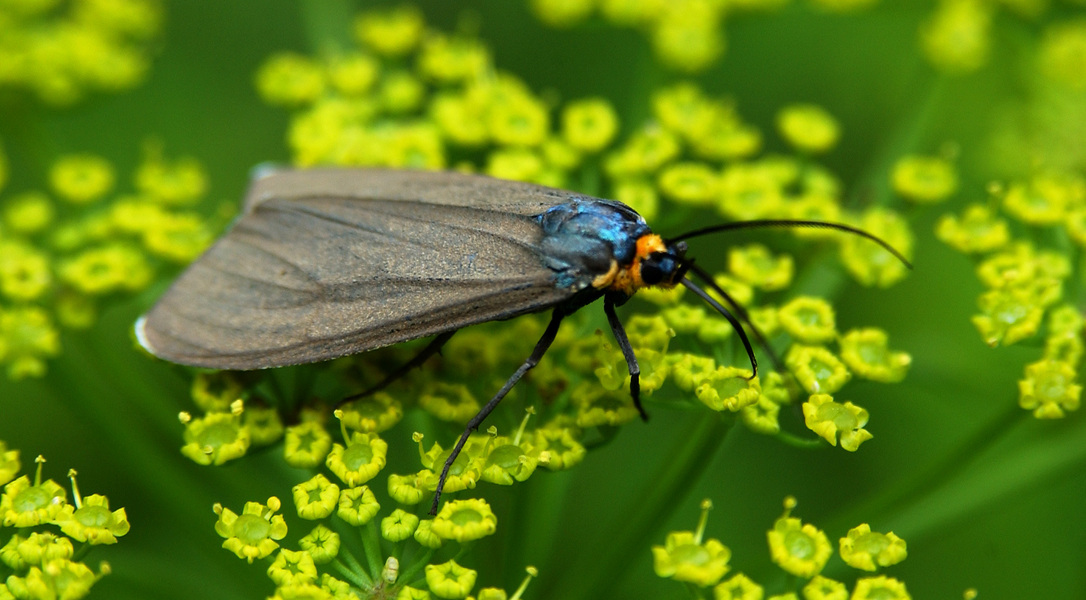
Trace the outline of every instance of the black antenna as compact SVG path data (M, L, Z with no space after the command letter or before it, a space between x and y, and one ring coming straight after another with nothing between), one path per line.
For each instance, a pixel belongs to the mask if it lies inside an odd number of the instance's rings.
M758 220L741 221L716 225L694 230L677 236L665 241L669 246L673 243L692 238L720 232L743 229L781 227L804 227L836 230L856 235L867 239L879 245L890 253L907 267L912 270L912 264L898 251L887 242L876 236L858 228L843 224L819 221L787 219L766 219Z
M683 278L680 283L692 291L713 307L719 313L727 319L739 336L751 362L752 369L752 373L749 379L753 379L757 374L757 361L749 340L741 324L731 312L697 285L687 278ZM709 278L708 283L717 290L719 290L718 286ZM698 268L695 272L701 271Z

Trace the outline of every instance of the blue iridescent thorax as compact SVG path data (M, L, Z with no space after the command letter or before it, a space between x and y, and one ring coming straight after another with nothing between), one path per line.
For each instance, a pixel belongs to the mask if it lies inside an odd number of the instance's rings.
M554 271L556 285L563 288L582 289L588 286L596 277L608 273L614 262L623 267L631 263L637 253L637 239L651 232L643 218L630 208L618 202L585 198L552 207L537 217L544 233L541 248L546 266Z

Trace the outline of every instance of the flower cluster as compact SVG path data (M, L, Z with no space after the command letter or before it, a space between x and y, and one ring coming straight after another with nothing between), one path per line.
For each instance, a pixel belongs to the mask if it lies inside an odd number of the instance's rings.
M920 28L919 43L922 53L932 66L945 73L960 74L975 72L989 63L995 41L995 25L1006 13L1034 25L1039 23L1044 27L1039 50L1034 58L1039 71L1058 84L1080 90L1086 87L1086 54L1086 22L1079 18L1072 20L1059 19L1060 13L1051 9L1050 3L1037 0L1002 2L991 0L939 0ZM1044 23L1050 12L1058 18Z
M211 242L211 227L190 208L205 194L206 180L202 167L192 159L169 159L152 149L133 175L133 191L117 192L115 168L104 158L89 154L68 155L57 158L49 172L47 189L5 193L0 200L0 359L10 380L44 375L47 360L61 352L59 328L83 329L94 324L97 304L107 298L139 291L151 284L158 269L166 265L189 262Z
M724 52L727 44L724 29L725 17L734 18L736 14L775 11L785 7L790 0L675 0L668 2L657 0L528 0L532 11L544 23L552 27L567 28L581 24L596 15L612 26L635 29L643 33L650 42L655 57L663 65L674 70L686 72L698 72L709 69ZM875 4L878 0L810 0L817 9L835 12L847 12L867 8Z
M797 503L790 497L785 502L785 512L767 533L770 558L783 570L794 577L795 590L784 590L771 598L841 598L866 599L883 598L903 600L910 598L903 582L888 576L862 577L855 582L851 597L844 583L819 575L834 552L826 533L789 515ZM670 532L664 546L652 547L656 575L702 588L712 587L714 598L764 598L766 589L741 572L724 579L730 568L731 551L718 540L703 538L711 502L704 500L698 528L693 532ZM891 532L884 534L872 531L868 524L860 524L838 540L841 559L851 567L870 572L902 562L907 556L905 541Z
M1060 418L1080 405L1081 386L1078 381L1083 352L1083 316L1075 296L1078 292L1072 265L1081 259L1086 242L1086 178L1076 174L1056 173L1039 173L1026 180L1016 181L1004 187L994 187L993 202L970 204L959 215L946 214L937 222L936 235L955 250L976 257L976 275L985 288L978 299L980 312L971 318L985 343L993 347L1011 345L1042 335L1044 348L1040 360L1025 366L1023 379L1019 381L1019 404L1038 418ZM1057 237L1058 243L1041 245L1036 240ZM1058 232L1059 236L1048 236L1045 232Z
M73 500L69 504L66 490L50 479L42 481L43 457L36 458L37 470L33 481L27 474L16 478L21 468L18 450L9 450L0 440L0 485L4 486L0 499L0 530L9 530L0 536L0 598L83 598L101 577L109 573L108 564L102 563L97 573L80 560L92 546L114 544L130 530L124 508L111 511L107 497L96 494L84 497L78 490L75 470L69 471Z
M284 462L313 474L291 491L300 518L321 521L298 550L279 547L286 533L278 498L247 506L240 515L218 506L224 546L247 560L274 561L268 573L284 598L295 584L333 594L341 586L393 591L403 597L464 597L471 593L477 573L455 562L452 547L495 533L498 520L483 499L462 497L485 484L511 487L547 471L573 468L584 459L589 445L639 416L630 394L631 379L625 357L611 337L585 321L583 312L567 319L543 361L506 397L503 406L525 406L525 417L503 409L489 416L487 430L471 433L448 469L441 511L433 520L423 516L453 449L450 442L521 364L546 322L536 315L460 331L426 364L377 393L347 402L334 411L314 406L298 409L292 402L268 393L276 374L201 373L191 391L203 415L184 415L185 455L202 464L222 464L280 440ZM475 37L430 30L417 10L405 7L362 14L353 24L358 47L319 57L283 53L267 59L254 84L265 101L291 110L289 142L295 163L453 169L558 186L619 199L651 220L665 203L692 216L709 211L727 219L808 219L848 223L882 237L909 256L913 238L903 218L886 206L853 213L841 207L843 184L816 158L832 150L842 135L840 124L824 108L803 103L782 108L776 122L781 138L795 151L788 155L762 155L763 133L742 120L731 102L709 96L693 83L681 82L657 89L651 96L652 120L623 137L615 109L605 99L585 98L562 102L536 94L516 77L496 70L487 48ZM756 378L731 321L700 304L684 304L682 288L639 293L658 307L653 314L623 318L629 342L639 362L641 397L709 409L762 433L780 436L779 408L814 393L804 410L809 429L829 442L853 451L866 438L867 411L832 398L853 376L879 382L901 381L911 358L890 348L886 333L871 327L838 332L833 306L824 298L789 292L808 262L752 243L729 250L726 271L706 283L716 301L730 307L768 352L782 352L781 373L763 366ZM862 284L884 286L897 282L907 270L892 254L870 241L813 228L796 231L801 244L823 246ZM332 403L380 380L411 359L417 343L338 360L327 367L319 395ZM709 544L693 533L669 538L666 553ZM347 526L361 528L367 543L347 553ZM418 467L402 467L407 437L418 447ZM438 442L416 430L420 412L429 415ZM717 543L706 550L725 573L728 550Z
M0 4L0 90L25 90L50 105L70 105L92 92L113 92L129 89L141 83L149 69L152 46L161 28L162 8L157 0L84 0L77 2L58 2L51 0L14 0Z

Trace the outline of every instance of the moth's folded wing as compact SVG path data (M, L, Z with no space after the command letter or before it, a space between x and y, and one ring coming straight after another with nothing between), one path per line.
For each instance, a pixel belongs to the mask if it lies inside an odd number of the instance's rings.
M537 248L543 232L535 219L497 210L406 201L376 201L336 198L270 199L260 202L176 281L166 294L136 325L141 344L156 356L178 363L222 369L254 369L326 360L477 323L541 310L567 299L574 292L557 288Z

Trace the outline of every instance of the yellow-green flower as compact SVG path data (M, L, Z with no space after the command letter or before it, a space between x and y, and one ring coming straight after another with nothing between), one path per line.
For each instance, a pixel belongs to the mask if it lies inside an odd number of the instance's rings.
M380 433L389 429L401 420L403 416L403 408L401 403L385 392L378 392L342 405L342 414L338 417L345 428L366 433Z
M398 542L406 539L412 536L420 521L419 517L398 508L388 516L381 520L380 526L380 530L383 537L392 542Z
M561 121L563 139L574 149L587 153L599 152L613 140L618 128L618 118L614 109L607 100L600 98L588 98L567 103L562 112Z
M934 203L947 199L957 190L957 176L953 166L948 160L938 157L911 155L900 158L894 165L891 177L894 190L905 199L920 203Z
M1027 183L1016 183L1011 185L1003 199L1004 209L1012 216L1027 224L1041 226L1057 224L1065 217L1068 207L1075 198L1076 192L1074 184L1055 176L1036 176Z
M434 549L441 547L444 544L442 538L435 534L432 529L433 520L421 520L412 537L424 547Z
M389 476L388 485L389 495L396 501L402 504L416 504L422 500L426 492L422 485L420 474L415 474L401 475L393 474ZM431 472L425 469L422 474L428 474Z
M446 421L457 423L465 422L476 414L481 407L479 402L468 388L464 384L435 381L428 384L418 399L419 406L437 418Z
M614 184L614 198L619 201L631 207L650 223L655 219L659 210L659 197L655 187L649 183L640 179L630 178L624 178ZM658 287L645 289L640 292L638 297L647 298L655 297L659 295L676 296L680 294L684 286L676 286L670 290ZM1086 239L1086 233L1084 233L1083 239ZM1086 225L1082 230L1086 232Z
M93 295L102 295L124 290L133 291L141 289L150 283L153 272L144 254L134 247L125 244L117 243L98 248L88 249L60 264L58 268L58 275L61 280L83 293Z
M375 496L368 486L363 485L342 490L339 495L337 513L338 517L352 526L358 526L366 524L374 518L380 509L380 505L377 501Z
M6 588L13 598L82 598L90 592L90 588L100 577L84 564L66 559L53 559L40 566L31 566L25 576L21 577L13 575L6 579Z
M424 16L417 7L405 4L395 7L364 12L355 21L355 34L362 44L380 54L392 57L402 56L413 50L420 43L425 27Z
M653 546L654 570L659 577L669 578L703 587L714 585L730 570L728 563L731 557L731 551L718 540L710 539L703 541L692 531L676 531L668 534L664 546Z
M34 307L4 309L0 306L0 361L8 363L8 375L10 379L17 380L27 377L41 377L45 372L45 358L56 356L60 351L59 333L46 312L40 308Z
M613 426L623 424L638 418L639 414L627 390L621 387L613 391L605 389L601 385L586 381L580 383L571 394L571 400L578 410L576 418L576 426L584 428L605 425Z
M735 276L751 285L767 291L772 291L786 288L791 282L794 270L793 258L788 255L774 256L766 247L759 244L752 244L747 246L733 248L728 251L728 263L729 269Z
M215 530L225 540L223 547L251 563L256 559L268 556L279 547L278 541L287 535L287 526L282 516L275 514L282 504L276 497L270 497L266 506L257 502L247 502L240 516L216 503L215 510L219 517L215 524Z
M352 53L334 57L327 67L327 75L329 82L335 90L344 95L351 96L361 96L367 93L378 79L380 67L378 61L369 55L358 53Z
M855 568L873 572L879 567L887 567L903 561L907 555L906 542L892 532L884 534L872 531L869 525L865 523L850 530L846 537L840 538L839 543L840 554L843 561Z
M920 36L921 48L928 59L936 68L952 73L963 73L977 70L987 62L991 41L991 26L993 7L982 0L940 0L928 20L921 25Z
M153 201L168 206L190 205L205 195L208 185L206 172L198 160L191 157L183 157L171 160L164 158L158 151L152 151L139 167L135 175L135 183L138 190Z
M330 562L337 556L340 546L340 538L338 534L322 524L318 524L311 532L299 540L299 545L303 551L310 555L315 564L325 564Z
M863 442L873 438L872 434L863 428L867 423L869 416L867 411L849 402L842 404L835 402L829 394L813 394L803 405L803 413L807 427L835 447L839 438L843 449L851 452L856 451Z
M836 143L840 135L840 127L836 119L824 109L816 105L804 104L795 104L784 108L777 114L777 125L778 129L787 142L802 152L816 154L822 153L832 148Z
M232 403L242 397L245 387L234 372L228 371L198 372L193 380L190 390L191 398L198 408L206 412L224 412L229 410Z
M47 532L42 533L34 532L24 539L18 535L13 535L6 545L0 551L0 560L17 571L24 571L29 565L41 566L48 562L59 559L69 559L73 556L74 548L70 538Z
M878 577L862 578L857 580L850 600L910 600L911 598L906 589L905 584L893 578L884 576L876 576Z
M20 454L18 449L8 449L6 443L0 439L0 485L8 484L21 469L21 463L19 457Z
M591 0L532 0L530 4L534 14L543 22L554 27L569 27L582 21L592 14L595 2Z
M296 485L292 489L293 498L299 516L304 519L314 520L326 518L336 509L339 504L340 487L331 482L322 474L318 474L307 481Z
M243 425L250 433L251 444L255 446L266 446L276 442L283 437L285 429L277 410L269 407L252 406L246 407L242 415Z
M466 489L473 489L480 479L482 470L479 452L485 446L485 442L478 442L478 435L475 440L470 438L449 468L443 492L449 493ZM445 462L451 454L451 449L445 450L439 445L435 443L429 452L422 452L421 444L422 436L417 434L423 465L428 468L418 474L419 480L416 486L431 491L435 491Z
M849 594L845 584L825 577L821 575L815 575L802 589L804 600L848 600Z
M713 590L715 600L761 600L764 596L764 589L758 584L742 573L737 573L728 579L716 585Z
M50 171L50 187L62 199L75 204L86 204L100 199L112 189L115 177L112 165L103 157L88 155L71 155L62 157L55 162Z
M493 534L496 530L498 520L485 500L477 499L447 501L433 521L431 527L434 534L446 540L453 540L462 543L482 538Z
M719 195L718 184L718 176L709 165L699 162L678 162L667 166L661 171L658 177L658 187L663 194L677 203L695 205L711 205Z
M267 576L278 586L285 586L307 584L315 582L318 574L313 558L308 552L300 551L292 551L284 548L279 550L276 558L267 569Z
M1006 245L1011 237L1005 220L997 217L997 213L986 205L974 203L966 206L960 217L952 214L943 215L936 224L936 236L945 243L962 252L969 253L979 253L990 252Z
M863 378L888 383L897 382L903 379L911 362L911 357L908 353L891 351L888 347L888 337L885 331L873 328L849 330L840 340L840 353L842 361L847 365L850 371Z
M817 344L829 342L836 337L836 329L835 316L832 306L824 299L807 296L800 296L790 301L778 309L777 315L780 326L790 335L800 342L808 344Z
M704 378L694 391L695 395L700 401L711 409L719 412L725 410L736 412L757 402L761 394L761 386L758 378L750 378L750 370L733 367L719 367Z
M181 449L181 453L197 463L204 465L220 465L245 455L251 443L249 430L242 425L237 415L226 412L215 412L195 419L183 414L182 421L185 426L183 436L184 444Z
M655 53L664 65L683 72L691 73L703 70L713 63L724 51L725 43L719 23L723 13L723 3L698 2L700 3L683 3L678 10L668 10L663 13L661 19L653 24L651 31L651 39Z
M437 34L424 39L418 59L418 70L425 76L439 83L452 83L474 79L484 74L491 63L488 51L478 40L462 37L453 37Z
M717 115L713 105L696 84L685 81L655 91L652 95L653 114L664 126L687 139L692 139L709 126Z
M1023 409L1032 410L1035 418L1063 418L1068 411L1074 411L1079 408L1082 386L1076 382L1077 374L1073 365L1059 361L1046 359L1025 366L1025 378L1019 381L1019 404Z
M746 406L740 411L740 415L745 425L753 431L768 435L774 435L780 432L780 424L778 419L780 410L780 405L773 401L763 392L759 397L756 403Z
M991 290L982 294L977 300L982 313L973 316L971 320L980 333L985 343L992 347L1000 345L1010 345L1034 335L1039 329L1043 316L1043 308L1030 290L1013 288L1008 290Z
M325 77L320 65L308 57L296 53L284 52L272 56L266 60L257 72L255 82L258 92L266 103L290 107L294 107L315 102L325 91Z
M773 529L767 532L767 537L772 560L787 572L800 577L810 578L818 574L832 554L832 548L825 533L812 525L802 523L800 519L788 516L796 502L790 498L786 503L786 513L775 521Z
M810 346L795 344L789 350L785 357L785 363L806 391L814 393L832 394L840 389L851 379L851 374L843 362L827 349L819 346Z
M889 287L907 275L908 268L897 258L880 246L859 236L849 236L842 238L840 255L843 263L856 280L867 286ZM884 208L874 208L864 212L858 224L859 228L880 238L907 258L912 255L914 238L906 222L899 214Z
M50 479L40 483L41 464L44 459L39 459L39 474L34 485L28 476L24 475L7 484L0 499L0 514L3 518L3 525L22 528L53 522L67 504L65 490Z
M783 191L779 183L769 171L754 165L737 163L728 165L723 171L718 184L720 191L719 210L725 216L735 220L750 220L768 217L780 209L784 201Z
M3 223L13 232L25 234L33 234L41 231L54 222L56 210L50 198L41 192L26 192L5 199L5 205L3 209Z
M486 454L481 478L485 481L500 485L511 485L516 481L526 481L535 470L538 464L538 457L520 444L513 443L510 439L502 437L494 440Z
M365 483L372 479L385 466L388 444L376 434L355 432L347 445L334 444L325 462L328 468L349 487L354 487Z
M570 428L549 426L535 430L533 443L535 450L539 455L539 464L550 470L559 470L571 468L582 461L587 453L586 449L576 438Z
M96 494L81 498L76 494L75 505L66 505L56 517L54 521L66 535L79 542L87 542L92 545L116 543L116 538L123 536L130 530L124 507L110 512L108 498L104 496Z
M283 451L284 459L288 465L298 468L312 468L324 462L333 444L331 436L321 422L304 420L301 423L288 427L285 434Z
M439 598L458 599L467 597L474 586L477 578L477 572L459 565L454 560L438 565L425 565L425 578L430 591Z
M0 291L0 295L16 302L27 302L37 300L44 296L52 287L53 282L52 269L48 258L45 254L30 246L19 243L0 243Z

